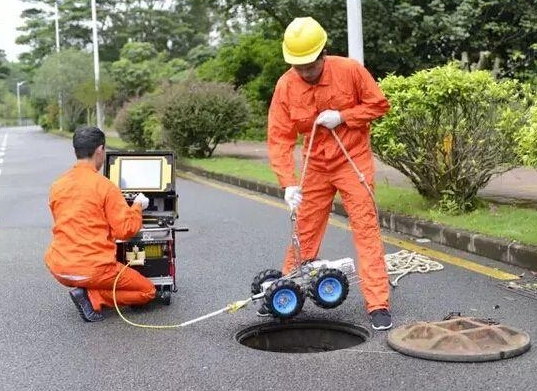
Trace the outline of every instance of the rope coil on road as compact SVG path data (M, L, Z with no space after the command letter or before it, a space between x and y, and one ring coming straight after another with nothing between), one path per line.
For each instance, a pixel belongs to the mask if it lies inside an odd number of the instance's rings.
M400 279L408 274L413 272L424 273L435 271L439 271L443 269L443 265L436 261L432 260L426 256L406 250L402 250L398 252L385 255L385 259L388 275L398 275L394 280L389 282L393 287L397 286Z

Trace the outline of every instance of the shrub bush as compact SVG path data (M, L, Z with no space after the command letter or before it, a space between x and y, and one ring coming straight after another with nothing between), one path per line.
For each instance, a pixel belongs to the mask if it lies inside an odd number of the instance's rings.
M162 133L165 144L173 149L180 156L202 158L210 157L219 143L230 141L240 132L249 119L249 108L245 98L228 83L189 81L185 81L167 88L159 99L159 116L162 127Z
M248 101L251 109L250 122L245 129L238 137L243 139L266 140L267 111L277 80L290 67L284 62L281 52L281 39L266 37L266 31L261 32L242 34L234 37L233 41L227 42L218 50L216 57L209 60L200 65L196 70L197 75L201 80L227 82L232 83L235 88L241 88Z
M525 90L520 84L512 80L498 81L487 71L465 72L454 63L446 66L418 72L409 77L389 76L381 81L381 87L391 103L392 109L387 115L373 124L372 139L374 150L381 160L401 171L412 181L419 193L439 206L452 212L465 212L477 207L477 191L488 183L492 175L506 171L518 163L516 152L516 139L518 131L524 124L528 109L528 102Z
M164 140L163 139L162 126L158 117L156 114L151 114L146 118L142 124L143 133L143 137L145 144L147 148L156 149L165 148Z
M38 117L38 123L45 131L49 131L55 128L58 124L58 113L59 113L57 105L51 105L46 105L43 113Z
M156 113L156 109L154 104L149 98L145 98L135 100L125 103L116 116L114 123L114 127L122 140L141 148L152 148L152 137L146 127L153 126L154 117Z
M534 105L530 110L528 114L528 122L521 128L516 137L517 141L517 152L524 165L535 167L537 168L537 105Z

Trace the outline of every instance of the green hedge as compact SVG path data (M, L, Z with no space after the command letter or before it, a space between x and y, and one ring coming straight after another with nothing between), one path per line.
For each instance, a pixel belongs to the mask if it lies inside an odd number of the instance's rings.
M164 144L177 152L180 156L191 157L210 157L218 144L233 140L244 128L249 118L249 107L243 95L227 83L189 81L185 81L168 87L159 98L159 114Z
M466 72L454 64L418 72L408 77L389 76L381 81L381 86L393 107L388 114L374 124L372 138L374 150L381 160L402 172L411 180L420 194L437 204L441 209L456 212L472 211L477 205L477 191L486 185L492 176L520 164L520 158L517 154L520 132L528 123L528 115L532 102L532 97L524 86L513 80L497 80L487 71Z

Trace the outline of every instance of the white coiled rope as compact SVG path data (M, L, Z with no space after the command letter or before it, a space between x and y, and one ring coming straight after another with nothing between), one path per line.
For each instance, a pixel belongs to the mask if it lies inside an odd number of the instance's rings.
M385 258L388 275L398 275L394 280L389 282L393 286L397 286L400 279L406 275L413 272L426 273L434 271L438 271L443 269L443 265L436 261L432 260L426 256L406 250L402 250L396 253L386 254Z

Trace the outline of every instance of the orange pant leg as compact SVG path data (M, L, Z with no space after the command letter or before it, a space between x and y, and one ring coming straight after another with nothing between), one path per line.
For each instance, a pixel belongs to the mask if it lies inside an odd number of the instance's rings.
M332 207L332 204L336 191L335 187L330 184L330 176L326 173L310 170L306 173L306 177L303 186L303 200L297 212L297 226L298 236L301 247L301 260L308 260L317 257ZM287 274L295 268L295 258L292 243L288 248L285 257L282 270L283 274Z
M365 187L359 180L351 165L347 163L334 173L334 183L340 192L344 207L348 215L354 243L358 255L357 264L358 275L361 281L360 286L366 305L366 309L369 313L376 309L389 308L389 280L385 264L384 251L375 205ZM358 168L362 170L371 189L373 192L373 177L372 162L365 162L356 161Z
M72 280L63 278L53 273L54 277L65 286L86 288L93 307L96 311L100 311L103 306L110 307L114 307L113 294L113 290L114 282L119 272L123 269L124 265L118 262L115 265L103 267L93 271L87 278L78 280ZM145 304L154 299L156 290L152 282L147 278L128 266L121 274L116 286L116 300L118 305L140 305Z

